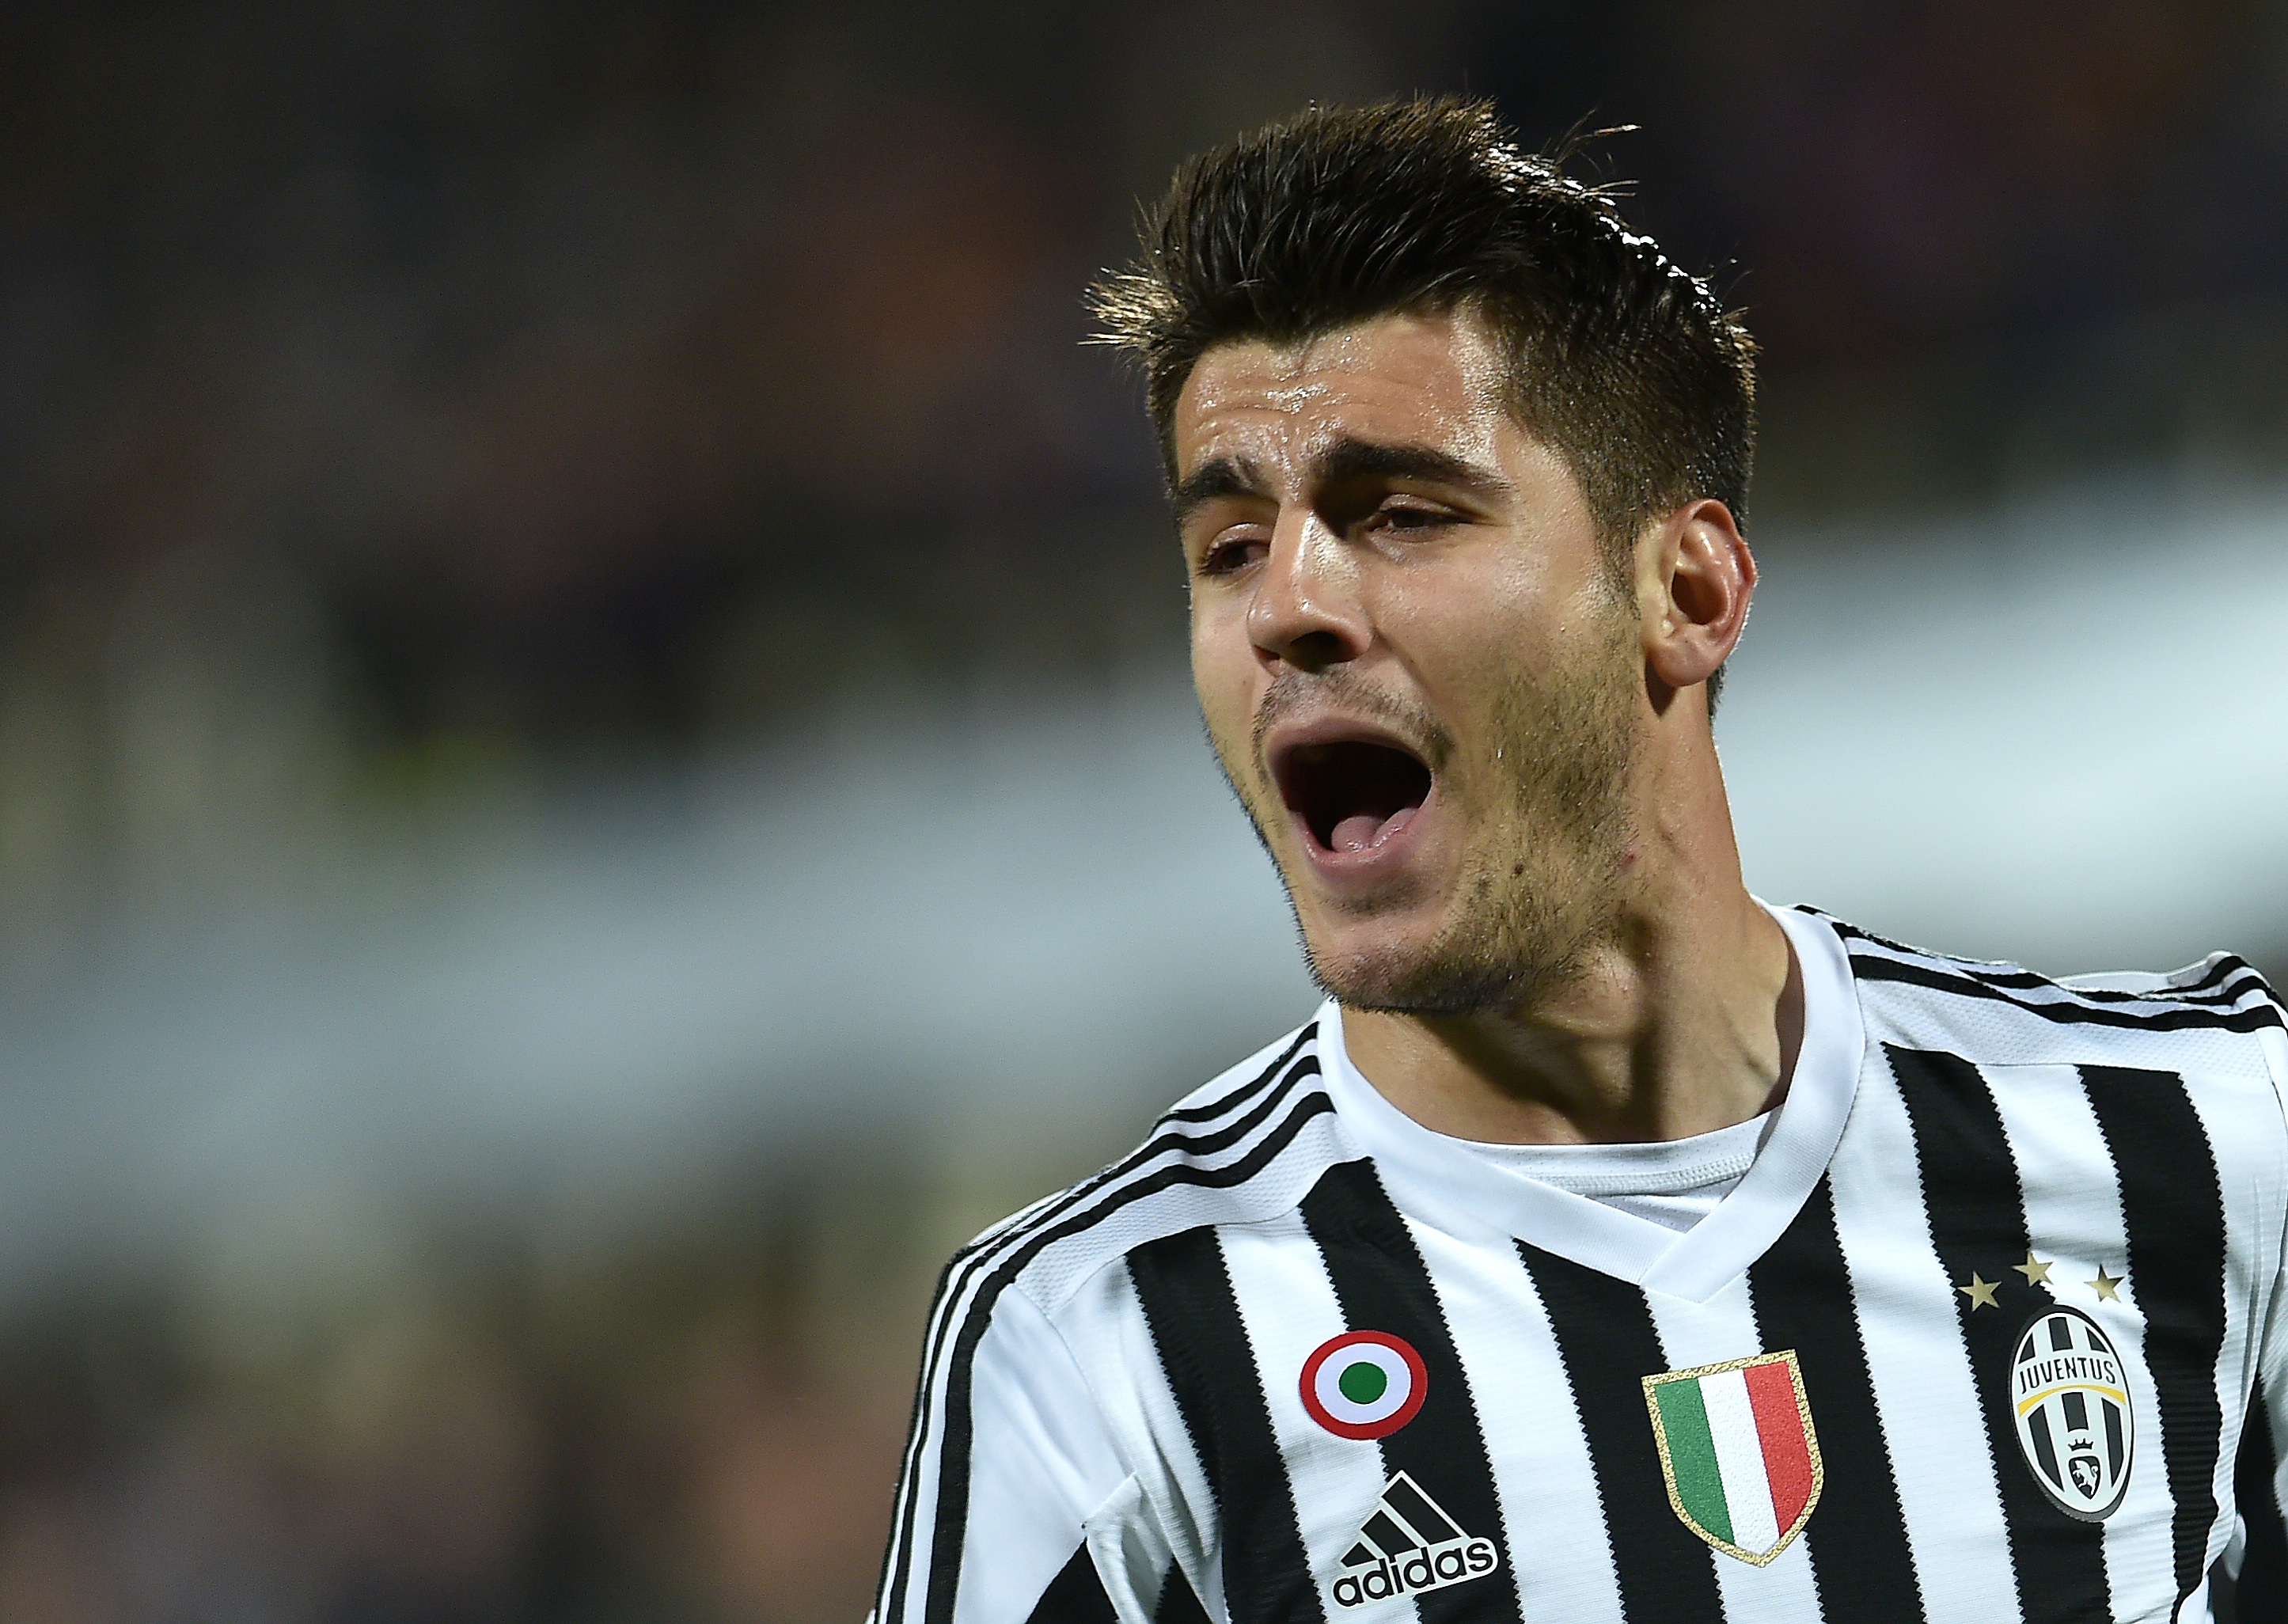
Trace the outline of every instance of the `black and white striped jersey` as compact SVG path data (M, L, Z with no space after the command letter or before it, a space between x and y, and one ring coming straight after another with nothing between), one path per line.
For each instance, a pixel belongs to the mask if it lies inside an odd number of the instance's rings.
M1398 1113L1347 1063L1337 1007L1179 1104L1132 1157L989 1230L949 1265L931 1320L876 1624L1024 1624L1028 1620L1563 1620L1563 1624L2207 1620L2212 1569L2238 1574L2242 1619L2288 1617L2274 1443L2288 1434L2288 1333L2281 1286L2288 1206L2288 1054L2279 1007L2253 970L2222 955L2181 973L2058 981L1896 946L1806 911L1781 912L1806 982L1806 1030L1791 1089L1748 1173L1708 1215L1681 1231L1523 1175Z

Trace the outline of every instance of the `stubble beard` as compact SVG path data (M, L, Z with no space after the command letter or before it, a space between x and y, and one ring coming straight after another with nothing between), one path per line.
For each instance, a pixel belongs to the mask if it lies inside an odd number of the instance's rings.
M1494 760L1475 763L1494 787L1474 804L1453 807L1467 824L1498 820L1513 838L1494 849L1473 843L1456 889L1462 899L1449 922L1428 943L1382 944L1341 953L1314 941L1299 907L1294 913L1313 981L1347 1008L1411 1015L1453 1016L1516 1013L1542 1000L1582 974L1589 949L1610 935L1620 916L1622 876L1635 832L1627 792L1634 745L1634 622L1617 616L1614 636L1595 659L1545 678L1513 681L1489 712ZM1265 805L1242 794L1259 839L1276 858L1265 818L1283 815L1274 791ZM1451 736L1424 718L1451 760ZM1385 698L1377 705L1387 715L1405 709ZM1294 907L1295 877L1283 873Z

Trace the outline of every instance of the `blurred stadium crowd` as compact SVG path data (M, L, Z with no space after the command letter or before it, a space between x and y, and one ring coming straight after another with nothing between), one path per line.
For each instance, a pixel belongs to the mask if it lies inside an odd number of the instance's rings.
M475 871L558 798L603 784L676 784L727 752L933 695L1109 685L1180 657L1181 593L1133 394L1085 337L1080 285L1127 251L1133 210L1183 152L1303 104L1421 90L1490 93L1529 139L1624 123L1595 160L1638 180L1635 218L1745 306L1767 354L1761 524L1944 513L2136 468L2236 482L2288 474L2288 16L2256 0L2201 4L1479 4L951 7L473 1L383 7L240 4L26 8L0 31L0 975L16 1007L63 999L152 923L328 888L377 896L425 880L393 856L444 827ZM931 1273L967 1231L1116 1149L1121 1129L1086 1121L980 1177L946 1168L920 1128L745 1135L568 1235L517 1199L427 1206L387 1237L232 1254L160 1233L76 1235L9 1261L0 1300L0 1617L54 1620L828 1620L864 1611ZM0 1110L38 1110L28 1077L0 1079Z

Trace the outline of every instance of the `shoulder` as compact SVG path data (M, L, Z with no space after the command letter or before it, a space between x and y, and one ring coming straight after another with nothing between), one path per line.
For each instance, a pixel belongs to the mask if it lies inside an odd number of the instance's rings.
M2007 962L1967 959L1908 946L1821 914L1840 940L1852 972L1871 1045L1943 1049L1984 1064L2092 1064L2174 1071L2254 1071L2277 1082L2272 1055L2284 1028L2283 1007L2263 976L2243 959L2222 951L2173 972L2123 971L2054 979Z
M949 1264L948 1282L986 1278L1018 1289L1052 1318L1081 1285L1143 1245L1194 1229L1272 1219L1297 1206L1328 1166L1348 1157L1320 1072L1320 1025L1315 1019L1176 1102L1134 1150L1086 1179L1029 1206L977 1236Z

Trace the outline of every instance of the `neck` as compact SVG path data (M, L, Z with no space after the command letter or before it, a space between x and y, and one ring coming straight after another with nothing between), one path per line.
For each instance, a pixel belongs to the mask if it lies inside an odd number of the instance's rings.
M1745 891L1719 777L1712 805L1688 792L1679 799L1648 798L1667 810L1649 822L1641 858L1617 915L1583 944L1573 973L1520 1009L1462 1015L1345 1011L1346 1047L1362 1073L1402 1111L1435 1131L1474 1141L1518 1143L1626 1142L1675 1139L1728 1126L1771 1108L1784 1094L1802 1033L1803 984L1784 930Z

